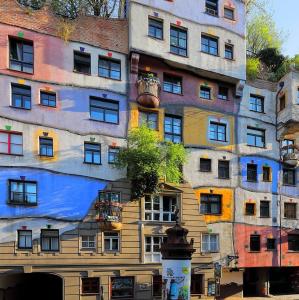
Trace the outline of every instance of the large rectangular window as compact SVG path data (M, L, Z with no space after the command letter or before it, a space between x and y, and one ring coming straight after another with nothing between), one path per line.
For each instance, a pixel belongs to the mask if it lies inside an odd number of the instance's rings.
M99 76L101 77L108 78L116 80L120 80L121 78L121 62L118 60L105 58L103 57L99 57Z
M257 166L258 165L254 164L250 163L252 164L247 164L247 181L257 182L258 181Z
M170 52L181 56L187 56L187 30L173 26L171 26L170 29Z
M182 141L182 119L179 117L174 116L166 115L164 119L164 138L167 142L168 141L175 143L181 143Z
M152 284L152 292L154 297L161 298L162 294L162 275L153 275Z
M246 203L245 206L245 215L250 216L254 216L255 214L255 203Z
M23 138L22 133L18 132L2 131L0 129L0 153L5 154L18 155L22 155L23 153Z
M148 35L157 39L163 39L163 21L159 19L149 18L148 23Z
M263 218L269 218L270 216L270 201L260 201L260 217Z
M12 99L12 103L11 101L12 107L26 109L31 109L31 87L29 86L21 85L12 83L11 85Z
M36 205L37 203L37 183L33 181L13 180L9 180L9 203L13 204L24 205Z
M208 100L212 99L211 98L211 88L207 86L201 86L200 89L200 98Z
M216 38L206 35L202 34L201 37L201 48L202 52L204 52L213 55L218 55L218 38Z
M145 239L145 255L144 259L145 263L157 263L161 262L161 253L160 251L161 243L166 240L166 237L158 236L146 236Z
M81 238L81 248L84 249L95 249L96 247L96 236L94 235L82 235Z
M295 203L284 203L284 217L287 219L296 219L297 217L297 204Z
M42 229L41 232L41 250L44 251L59 251L59 230L51 229Z
M31 41L27 41L11 37L9 39L9 43L10 65L10 69L23 72L29 73L33 73L33 64L34 60L33 55L33 42Z
M247 129L247 145L249 146L265 148L265 130L251 127L248 126Z
M30 230L18 230L18 248L21 249L32 249L32 231Z
M182 78L180 77L164 74L163 86L163 90L166 92L177 94L182 94Z
M250 251L256 251L254 252L260 251L260 235L250 235Z
M213 122L210 122L209 131L209 139L211 140L225 142L227 141L226 130L226 124L215 122L211 121Z
M296 184L296 170L294 169L283 168L283 185L290 185L295 186Z
M256 112L260 112L260 113L264 112L264 97L256 95L251 94L250 96L249 103L249 110Z
M158 129L158 116L157 112L143 111L139 111L139 126L145 125L147 127L151 129L156 130Z
M74 51L74 71L80 73L90 75L91 73L91 57L89 53L80 52L78 51Z
M210 253L214 253L219 252L219 234L203 234L202 237L202 252Z
M267 250L272 250L270 251L276 250L276 239L274 238L267 238Z
M134 277L132 276L125 276L121 277L111 277L111 298L112 300L117 299L134 299Z
M84 161L85 163L94 164L101 164L101 144L97 143L84 142Z
M175 196L161 195L154 196L146 195L145 198L145 220L150 221L164 221L168 222L171 221L175 221L175 211L177 207L177 200Z
M191 277L191 286L190 291L191 295L199 295L204 294L204 275L202 274L192 274Z
M53 140L52 138L44 137L39 137L39 154L40 156L49 157L53 157Z
M200 158L200 172L211 172L212 168L212 160L207 158Z
M210 215L220 215L222 210L222 197L221 195L209 194L201 194L200 197L200 212L201 214Z
M93 120L109 123L118 124L119 122L119 102L111 100L107 100L100 98L94 97L90 97L90 118Z
M218 0L206 0L205 3L206 9L206 13L207 13L213 16L218 16Z
M81 287L82 293L83 294L99 294L100 292L100 282L98 277L87 277L85 278L81 278L81 282L82 288Z
M218 163L218 178L223 179L229 179L230 177L230 170L229 172L230 167L230 163L229 161L219 160Z
M288 250L291 251L299 251L299 235L297 234L288 234Z
M120 236L119 232L104 232L104 251L107 252L119 252L120 248Z
M218 94L217 98L220 100L228 101L226 100L228 100L229 90L227 87L223 86L219 86L218 90Z

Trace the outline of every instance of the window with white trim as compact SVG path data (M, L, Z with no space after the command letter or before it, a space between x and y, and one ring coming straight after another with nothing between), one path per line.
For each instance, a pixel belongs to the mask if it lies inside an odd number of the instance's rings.
M53 229L42 229L41 232L41 250L44 251L59 251L59 230Z
M207 252L214 253L219 252L219 234L202 234L202 252L204 252L209 253Z
M177 197L175 196L163 195L153 195L155 196L146 195L145 198L145 220L150 221L157 221L166 222L175 221L175 212L177 205Z
M104 232L104 251L113 252L119 252L119 248L120 236L119 232Z
M160 249L162 241L163 242L165 242L167 237L157 236L146 236L145 239L145 254L144 259L145 263L157 263L161 262L161 254Z
M32 249L32 230L18 230L18 248L21 249Z
M81 238L81 248L88 249L95 249L96 245L96 236L94 235L82 235Z

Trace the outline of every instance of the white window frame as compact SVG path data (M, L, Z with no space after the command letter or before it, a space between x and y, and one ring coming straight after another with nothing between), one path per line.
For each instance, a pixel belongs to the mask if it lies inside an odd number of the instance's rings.
M204 253L216 253L220 252L219 238L219 234L215 233L203 233L201 236L201 252ZM216 249L212 249L211 244L211 236L216 236ZM208 238L208 242L205 242L204 240L204 236L207 236ZM208 248L209 249L205 249L204 244L207 244Z
M81 248L84 249L92 249L92 250L96 249L96 235L81 235ZM86 240L82 240L85 238L87 238ZM84 244L84 243L86 243L85 247ZM93 247L92 245L93 242ZM92 238L94 239L91 239Z
M154 251L154 246L158 246L160 249L163 238L167 237L165 236L160 236L155 235L151 236L145 236L144 239L144 262L147 263L160 263L162 259L161 252L159 251ZM159 242L157 243L156 244L154 240L155 238L159 239ZM147 251L147 246L150 246L150 251ZM150 239L150 243L147 242L147 239Z
M18 241L17 246L18 244L18 249L32 249L33 245L32 234L32 230L22 229L23 230L18 230L17 237L18 237ZM20 244L24 244L23 246Z
M116 233L119 235L108 235L112 232L109 231L105 231L107 232L103 232L103 252L111 252L115 253L116 252L120 252L120 232L115 231L115 232L112 233ZM117 240L118 241L118 245L117 249L118 250L112 249L112 242L113 240ZM105 242L106 238L108 240L109 238L109 249L106 249L105 246ZM107 235L104 234L106 233Z
M177 195L170 195L167 194L163 195L156 195L152 196L146 195L145 199L144 200L144 220L154 222L152 221L161 222L173 222L176 220L171 220L171 216L175 216L175 208L178 207L178 199ZM175 204L171 203L170 207L172 207L174 211L164 211L163 208L163 201L164 197L168 197L167 196L175 198ZM151 209L146 209L146 203L150 203L146 200L151 198L150 205L151 203ZM159 199L159 202L157 201L156 204L160 203L159 204L159 209L154 209L154 205L155 203L154 201ZM163 220L164 215L167 215L167 220ZM155 216L159 215L159 219L155 219ZM146 218L147 215L150 216L150 220Z

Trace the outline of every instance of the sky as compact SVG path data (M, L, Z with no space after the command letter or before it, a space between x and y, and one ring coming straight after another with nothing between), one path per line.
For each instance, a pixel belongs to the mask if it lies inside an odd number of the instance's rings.
M278 29L282 29L287 34L287 38L284 42L284 46L282 50L283 54L291 56L294 56L295 54L299 54L299 19L298 15L299 7L299 0L272 0L271 3L273 7L273 16L276 23Z

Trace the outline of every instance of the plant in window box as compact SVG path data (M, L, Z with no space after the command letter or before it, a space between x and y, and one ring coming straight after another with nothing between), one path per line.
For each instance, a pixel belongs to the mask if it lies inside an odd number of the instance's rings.
M133 200L142 198L146 194L153 194L159 192L159 182L161 178L165 179L168 183L179 183L183 178L181 165L182 166L186 160L187 154L183 144L175 144L171 142L161 142L161 141L157 132L143 125L141 127L132 129L129 133L127 141L127 147L121 149L117 155L116 160L115 167L120 169L127 168L127 175L130 180L132 185L131 192L132 193L131 197Z
M138 95L137 102L141 105L145 107L151 108L155 108L159 107L160 100L159 98L160 86L160 82L158 78L151 73L142 76L138 79L137 83Z

